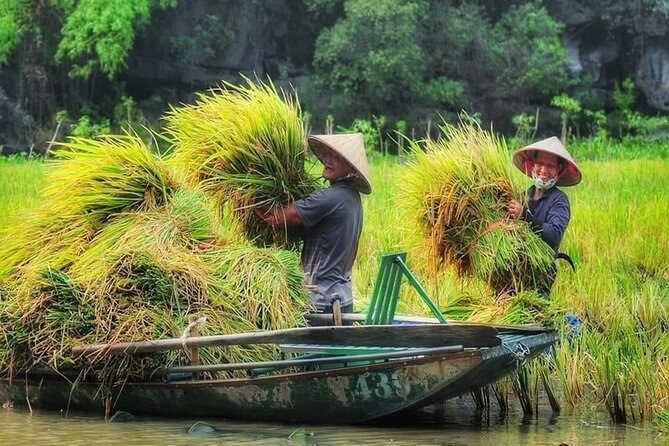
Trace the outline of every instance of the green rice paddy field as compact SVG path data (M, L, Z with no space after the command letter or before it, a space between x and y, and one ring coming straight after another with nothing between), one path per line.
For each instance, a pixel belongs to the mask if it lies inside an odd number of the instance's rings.
M576 262L576 273L564 263L559 264L559 275L552 294L553 314L575 313L582 321L580 335L558 347L551 369L557 392L565 407L606 409L617 422L638 423L655 422L663 429L669 429L669 224L667 220L669 205L669 159L634 159L578 162L583 174L582 184L566 190L572 204L572 219L562 244L562 251L567 252ZM395 158L374 158L370 166L374 190L372 195L364 197L365 223L354 278L357 312L366 308L381 254L396 251L408 251L410 266L449 318L474 320L482 322L519 322L523 317L504 313L510 297L497 298L481 283L459 279L449 268L436 269L431 266L417 229L411 226L402 211L399 194L403 163ZM36 159L0 158L0 226L21 225L20 212L38 205L45 162ZM406 314L429 315L418 297L405 285L398 312ZM557 324L564 330L562 318L556 317Z

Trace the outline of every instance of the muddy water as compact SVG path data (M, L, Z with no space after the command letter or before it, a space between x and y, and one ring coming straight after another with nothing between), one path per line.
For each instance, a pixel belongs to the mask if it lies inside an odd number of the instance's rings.
M649 429L610 425L605 415L563 414L555 417L549 411L524 422L521 416L513 413L505 417L492 413L480 415L469 408L452 403L400 419L386 421L382 424L359 426L316 426L234 421L218 419L197 420L138 417L138 421L122 423L105 423L100 416L91 414L38 411L32 413L23 409L0 409L0 445L160 445L290 445L464 445L468 446L485 445L644 445L669 444L669 437L661 436ZM207 433L188 433L189 428L198 421L204 421L215 430Z

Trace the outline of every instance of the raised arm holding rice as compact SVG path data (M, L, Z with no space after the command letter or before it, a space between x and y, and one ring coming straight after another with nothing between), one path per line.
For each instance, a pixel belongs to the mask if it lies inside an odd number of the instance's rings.
M356 257L363 221L363 214L360 193L371 194L371 187L362 134L313 135L308 137L308 146L324 165L322 177L330 182L330 187L317 190L283 208L266 208L258 210L257 214L272 226L302 226L304 243L301 258L301 262L310 290L312 304L321 312L331 313L333 300L339 297L342 312L352 312L353 302L351 271Z

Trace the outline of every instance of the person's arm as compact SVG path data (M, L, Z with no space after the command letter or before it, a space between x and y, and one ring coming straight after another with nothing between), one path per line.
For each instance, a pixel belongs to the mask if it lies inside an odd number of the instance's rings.
M551 207L545 221L541 221L535 218L529 211L529 209L524 209L521 218L529 223L532 229L541 236L542 240L552 247L558 247L570 220L570 205L566 196L562 196L557 198Z
M286 226L298 226L303 224L301 219L294 206L293 205L289 205L283 208L274 207L276 208L263 207L254 209L255 213L264 221L274 228Z

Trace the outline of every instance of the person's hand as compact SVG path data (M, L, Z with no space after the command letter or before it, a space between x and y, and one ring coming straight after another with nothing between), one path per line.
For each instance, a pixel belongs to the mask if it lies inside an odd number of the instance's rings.
M215 248L215 239L212 238L204 241L200 241L196 244L195 249L198 251L207 251L212 249Z
M508 213L510 217L515 219L519 218L522 212L523 208L523 207L518 201L511 199L508 205Z
M253 212L259 217L264 220L267 220L268 215L269 211L269 206L265 205L260 205L253 208Z

